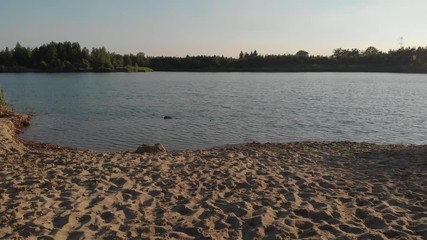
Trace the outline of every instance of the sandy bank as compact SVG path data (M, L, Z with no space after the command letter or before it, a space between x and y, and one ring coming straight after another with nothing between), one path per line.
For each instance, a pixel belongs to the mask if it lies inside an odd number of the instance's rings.
M35 239L43 236L47 239L162 239L166 238L189 239L332 239L427 239L427 146L381 145L344 142L312 142L281 144L247 144L204 150L171 152L158 155L145 155L130 153L103 153L66 149L41 148L23 144L14 137L15 125L10 117L2 117L0 123L0 239L10 239L16 237Z
M16 136L22 129L30 124L30 116L23 114L16 113L5 107L0 106L0 156L5 157L9 153L23 153L26 149L26 148L22 141L18 140Z

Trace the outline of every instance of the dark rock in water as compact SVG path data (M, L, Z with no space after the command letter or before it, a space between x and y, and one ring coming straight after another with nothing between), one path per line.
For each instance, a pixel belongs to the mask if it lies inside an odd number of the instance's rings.
M162 144L158 143L153 146L144 144L140 145L135 152L136 153L142 153L140 154L147 153L156 154L165 153L167 152L165 148Z
M172 119L172 117L170 116L164 116L165 121L167 119Z

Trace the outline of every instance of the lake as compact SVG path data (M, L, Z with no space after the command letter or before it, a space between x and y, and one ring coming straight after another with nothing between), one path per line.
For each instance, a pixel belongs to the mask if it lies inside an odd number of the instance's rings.
M159 142L173 150L202 148L255 141L262 142L286 142L314 140L343 141L363 141L377 143L427 144L427 74L353 73L194 73L154 72L150 73L70 73L50 74L38 73L0 74L0 85L4 90L7 99L17 112L35 112L32 124L21 136L25 140L53 143L65 146L103 151L134 150L141 144L153 144ZM173 119L163 120L166 115Z

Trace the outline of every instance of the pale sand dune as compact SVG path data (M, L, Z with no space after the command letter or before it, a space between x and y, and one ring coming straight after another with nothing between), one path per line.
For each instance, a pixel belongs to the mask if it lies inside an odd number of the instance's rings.
M143 155L131 153L102 153L64 149L48 149L31 146L20 151L4 151L0 158L0 239L26 238L33 239L114 239L331 239L427 239L427 146L379 145L343 142L331 143L305 142L285 144L248 144L195 151L171 152L159 155Z

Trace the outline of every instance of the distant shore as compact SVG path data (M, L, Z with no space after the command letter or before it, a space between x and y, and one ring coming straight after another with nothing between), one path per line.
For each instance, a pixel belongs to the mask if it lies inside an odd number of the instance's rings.
M249 52L240 51L238 57L234 57L219 55L203 55L179 57L175 56L146 56L144 52L121 54L110 52L104 47L88 49L77 42L64 41L66 42L50 42L34 48L26 47L17 42L13 49L7 47L0 51L0 72L130 72L163 71L212 72L385 72L408 73L427 73L427 47L402 47L383 52L372 46L363 50L355 48L349 49L335 48L331 56L321 55L312 55L303 49L293 53L260 54L256 49Z
M48 69L46 70L34 68L12 67L2 67L4 68L0 68L0 73L101 73L122 72L150 72L154 71L150 68L146 67L126 67L115 69L95 69L97 70L91 69L76 69L70 70Z
M130 152L103 153L87 150L78 150L47 144L30 144L22 142L16 135L19 130L29 124L29 117L0 107L0 199L0 239L47 237L65 239L95 239L112 238L116 239L165 238L194 239L259 239L263 238L308 239L317 238L334 239L338 238L365 239L427 239L427 187L427 146L401 145L382 145L346 142L307 142L280 144L268 144L252 143L200 150L165 152L157 154L138 154Z
M14 67L0 69L0 73L27 73L31 72L36 73L86 73L90 72L99 73L126 72L151 72L155 71L176 72L367 72L390 73L427 73L427 68L417 66L395 65L380 65L358 64L285 64L287 65L273 66L251 67L235 67L231 66L217 67L203 67L199 68L177 67L166 67L168 68L161 67L152 69L147 67L138 67L114 69L100 69L96 70L88 69L75 69L71 71L61 70L46 70L30 68Z
M215 67L193 69L191 68L164 68L154 69L154 71L165 71L188 72L367 72L390 73L427 73L427 68L423 68L414 66L405 66L397 65L393 66L381 65L352 64L318 64L304 65L293 64L289 65L276 66L256 67L229 67L213 68Z

